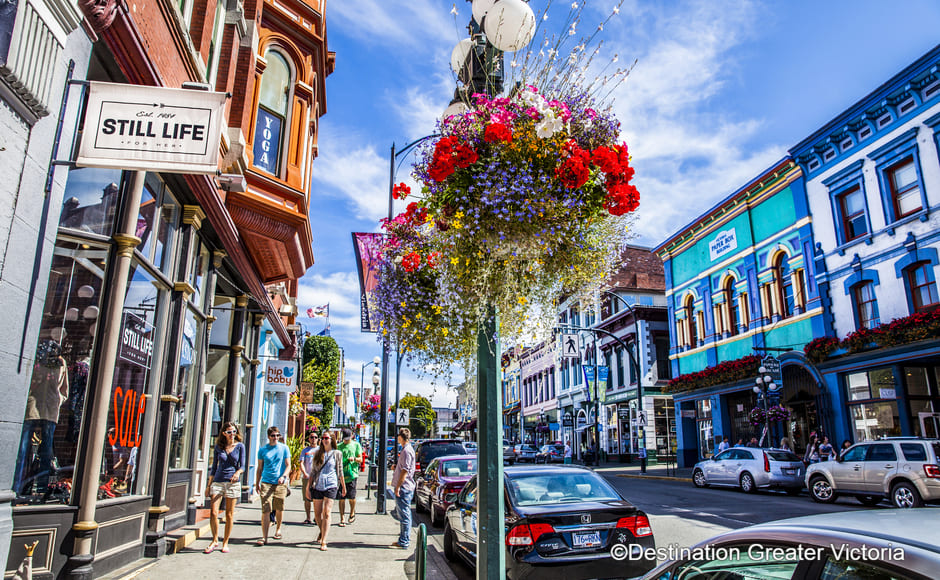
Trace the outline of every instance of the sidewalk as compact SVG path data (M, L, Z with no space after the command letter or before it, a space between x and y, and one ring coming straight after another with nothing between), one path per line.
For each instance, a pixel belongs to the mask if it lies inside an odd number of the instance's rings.
M313 543L318 533L317 526L300 524L305 518L301 489L295 486L286 501L281 540L272 540L275 526L271 525L267 546L256 546L255 542L261 535L259 502L239 505L236 509L235 521L227 555L217 551L207 555L202 552L210 543L205 533L198 540L193 533L186 547L181 545L178 552L156 560L144 559L114 574L104 577L116 580L202 578L216 577L297 579L314 577L378 579L413 578L417 543L417 530L413 531L411 548L407 551L388 548L398 538L399 524L390 514L376 515L375 492L366 500L365 477L359 479L356 522L339 528L338 502L334 503L331 526L328 537L329 551L323 552ZM428 554L428 579L453 577L442 556L429 541ZM386 501L387 512L394 511L394 501ZM224 522L220 522L220 532L224 531Z
M655 479L691 482L692 472L692 468L675 468L673 464L652 464L648 466L644 475L639 464L615 464L617 463L603 464L599 466L595 466L594 470L606 476L615 476L633 478Z

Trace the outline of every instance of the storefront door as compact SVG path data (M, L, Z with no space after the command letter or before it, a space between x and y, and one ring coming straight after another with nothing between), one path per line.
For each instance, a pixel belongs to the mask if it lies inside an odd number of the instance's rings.
M933 413L923 412L919 414L919 419L922 436L926 438L935 439L940 437L940 413Z
M203 390L202 397L200 425L198 447L195 464L196 481L193 488L196 496L201 498L208 476L207 471L212 459L213 447L211 443L211 436L216 396L216 386L211 384L206 384Z

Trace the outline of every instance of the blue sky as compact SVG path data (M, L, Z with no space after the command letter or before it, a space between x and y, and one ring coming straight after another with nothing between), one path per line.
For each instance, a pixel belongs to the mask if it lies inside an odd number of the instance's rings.
M787 150L939 43L940 3L932 0L876 1L684 1L627 0L603 32L603 55L618 54L621 63L639 59L635 69L614 94L614 109L622 124L622 137L629 145L642 198L635 231L636 243L654 246L786 154ZM377 231L378 220L386 214L390 145L400 146L434 131L434 122L451 100L456 80L448 65L454 44L465 38L471 3L436 0L334 0L325 4L329 49L336 52L336 70L327 80L327 112L320 120L318 158L314 163L311 208L315 263L302 280L298 300L301 310L329 303L332 335L346 352L348 380L358 387L355 370L381 352L374 335L359 332L358 282L350 231ZM403 367L401 390L431 396L435 407L454 403L455 392L418 378ZM593 28L610 13L615 0L587 1L580 29ZM548 9L547 27L566 18L571 2L530 1L537 15ZM311 332L321 331L323 318L299 320ZM408 182L410 158L398 174Z

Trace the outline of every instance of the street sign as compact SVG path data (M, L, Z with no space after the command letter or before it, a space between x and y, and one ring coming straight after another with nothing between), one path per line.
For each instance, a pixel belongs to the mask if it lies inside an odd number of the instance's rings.
M780 361L771 355L767 355L761 360L761 364L766 370L766 375L770 375L775 383L779 386L782 386L782 377Z
M569 413L565 413L562 420L562 425L565 427L569 428L573 427L573 418L571 414Z
M636 419L638 427L646 428L648 426L647 413L644 409L644 411L639 411Z
M580 359L579 337L578 334L572 333L564 333L560 335L561 337L561 353L562 358Z
M401 425L408 426L410 423L410 410L406 408L396 410L396 424Z
M307 404L306 409L307 413L318 413L323 411L323 403L318 403L316 404Z

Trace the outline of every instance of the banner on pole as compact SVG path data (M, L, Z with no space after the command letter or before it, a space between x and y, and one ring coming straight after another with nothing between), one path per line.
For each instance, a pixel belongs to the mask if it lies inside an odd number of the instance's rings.
M369 310L372 296L377 286L379 275L378 269L381 259L381 249L384 242L384 235L379 233L357 233L352 234L360 285L360 322L361 332L378 332L378 328L372 321Z

